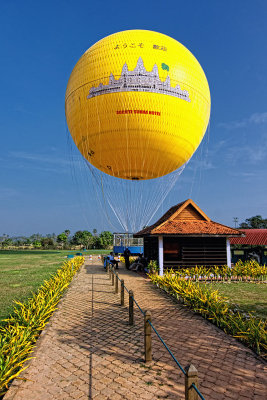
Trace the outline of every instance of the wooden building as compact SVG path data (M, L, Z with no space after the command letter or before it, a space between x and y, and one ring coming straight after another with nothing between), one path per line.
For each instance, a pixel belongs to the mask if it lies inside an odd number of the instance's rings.
M209 266L226 264L231 265L231 257L229 237L238 236L243 236L242 232L213 221L190 199L171 207L155 224L145 228L134 235L136 237L144 237L144 256L151 260L157 260L160 268L160 274L163 274L163 269L168 267L177 268L181 267L184 268L198 265Z
M267 264L267 229L239 229L245 235L241 237L234 237L230 239L231 248L232 256L232 262L237 262L240 258L243 262L249 259L254 259L261 264Z

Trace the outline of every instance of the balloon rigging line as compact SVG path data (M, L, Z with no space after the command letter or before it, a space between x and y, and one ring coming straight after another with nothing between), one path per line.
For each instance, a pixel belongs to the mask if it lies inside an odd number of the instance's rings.
M132 182L128 180L123 180L110 176L94 168L87 160L82 157L85 164L89 169L93 178L93 186L98 201L105 214L110 225L114 227L110 219L106 206L106 199L110 207L120 224L125 231L140 229L149 223L160 207L182 172L184 167L164 177L157 178L158 180ZM74 161L72 156L72 174L75 178L76 187L92 187L92 183L88 179L89 175L85 174L85 178L88 182L88 185L79 185L73 166ZM125 211L119 200L120 192L126 193L127 206ZM120 191L114 190L114 180L120 184ZM82 168L81 157L79 157L78 169L82 175ZM99 181L102 201L99 198L97 187L99 187ZM154 191L151 191L151 182L157 187ZM138 225L137 223L138 211L140 213ZM82 199L81 191L79 189L79 194ZM144 196L145 191L147 191L146 199ZM148 185L149 190L146 190L146 185ZM132 198L132 203L128 200ZM84 215L85 219L88 223L86 216ZM109 178L113 181L108 182ZM129 217L131 214L131 220Z
M72 151L72 145L70 142L70 137L68 133L68 129L66 129L67 135L67 140L69 159L69 163L71 171L71 174L73 185L76 189L78 196L79 202L78 202L80 206L80 211L86 225L87 226L89 226L88 220L85 211L84 213L84 208L82 205L82 197L83 197L81 193L80 186L77 180L76 170L74 167L74 160Z

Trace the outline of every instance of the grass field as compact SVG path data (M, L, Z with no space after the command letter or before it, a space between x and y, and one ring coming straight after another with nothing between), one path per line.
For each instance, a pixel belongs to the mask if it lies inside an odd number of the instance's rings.
M248 312L255 313L258 317L267 319L267 284L247 283L241 282L235 283L231 283L212 283L212 288L218 290L220 294L221 294L228 298L230 302L238 305L244 312Z
M12 312L14 305L13 300L23 301L30 297L32 292L36 292L39 286L54 273L62 264L66 259L66 254L76 254L77 251L70 251L66 250L60 251L40 250L10 251L0 250L0 321L8 316ZM89 250L82 254L96 254L107 253L109 250Z

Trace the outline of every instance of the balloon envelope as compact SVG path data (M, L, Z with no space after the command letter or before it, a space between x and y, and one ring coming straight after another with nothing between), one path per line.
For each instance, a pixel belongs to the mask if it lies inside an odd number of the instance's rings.
M94 166L107 174L120 178L134 180L152 179L168 174L181 166L188 161L200 143L204 135L209 121L210 111L210 95L208 83L202 68L190 51L177 41L160 33L143 30L131 30L113 34L101 40L88 49L74 67L67 86L65 102L66 117L69 130L82 155Z

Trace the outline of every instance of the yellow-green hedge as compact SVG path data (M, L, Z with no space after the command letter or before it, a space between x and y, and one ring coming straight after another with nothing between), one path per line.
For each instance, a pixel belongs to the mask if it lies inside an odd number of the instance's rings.
M267 267L264 265L260 265L256 260L251 260L243 262L240 260L232 267L228 267L227 265L221 266L206 267L202 266L196 266L191 268L183 269L179 269L176 273L181 277L185 277L196 281L201 280L201 281L210 280L214 281L221 280L244 280L249 281L262 280L266 279L267 275Z
M211 321L226 332L237 338L248 346L252 348L259 354L266 357L267 345L267 330L266 332L267 321L259 319L250 314L247 316L233 310L225 297L219 295L218 290L213 290L202 283L203 284L196 283L189 279L185 279L179 276L172 271L170 271L161 276L154 274L150 274L150 278L154 284L163 289L189 306L195 311Z
M40 333L44 328L50 317L54 311L65 290L71 282L73 277L84 262L84 257L75 257L74 259L66 262L63 265L54 275L41 286L36 294L23 303L17 301L12 316L4 320L5 325L0 328L0 396L3 395L8 388L9 383L24 370L23 365L28 358Z
M134 263L137 258L138 257L130 256L129 258L129 262L130 264ZM125 264L125 260L124 256L120 256L120 262Z

